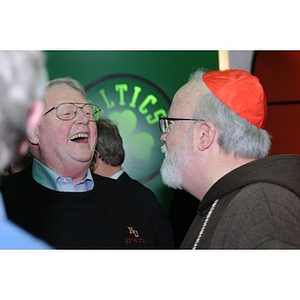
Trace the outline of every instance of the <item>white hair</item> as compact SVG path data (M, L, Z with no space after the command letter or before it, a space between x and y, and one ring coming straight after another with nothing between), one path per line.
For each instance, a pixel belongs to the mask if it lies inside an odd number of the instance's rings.
M32 106L34 100L43 99L43 94L47 79L47 74L45 66L44 56L41 51L0 51L0 126L1 130L0 135L0 151L1 155L0 162L0 170L6 167L12 160L18 147L26 132L26 123L28 114Z
M202 76L204 72L198 70L190 76L190 80L197 80L206 87L201 95L197 97L193 118L199 118L211 121L218 128L219 134L219 139L218 141L221 149L226 153L233 153L236 157L253 158L255 159L262 158L268 155L271 143L270 136L266 130L259 128L245 120L230 109L221 101L208 89L203 81Z

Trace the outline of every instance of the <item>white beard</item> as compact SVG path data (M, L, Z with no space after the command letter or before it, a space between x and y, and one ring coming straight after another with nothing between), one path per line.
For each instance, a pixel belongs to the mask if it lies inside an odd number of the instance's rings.
M165 154L165 158L162 164L160 171L162 177L163 183L171 188L178 189L182 189L181 185L182 183L182 179L181 172L182 166L186 160L184 158L183 152L180 147L173 151L168 151L165 145L164 144L161 148L161 152Z

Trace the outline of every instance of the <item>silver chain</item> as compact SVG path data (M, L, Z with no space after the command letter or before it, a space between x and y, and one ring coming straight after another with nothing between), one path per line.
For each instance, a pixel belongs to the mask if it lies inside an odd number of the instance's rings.
M195 250L199 243L201 238L202 238L204 231L210 218L213 211L214 211L215 207L217 204L219 200L218 198L217 200L215 200L207 215L205 220L203 224L196 240L192 249Z

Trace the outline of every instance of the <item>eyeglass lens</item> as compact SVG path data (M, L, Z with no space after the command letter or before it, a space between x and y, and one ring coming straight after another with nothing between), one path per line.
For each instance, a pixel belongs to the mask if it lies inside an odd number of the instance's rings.
M100 113L100 109L95 105L91 104L84 104L83 106L79 107L78 108L75 104L69 103L63 103L58 106L57 107L57 116L61 119L65 120L69 120L73 119L76 115L77 111L77 109L82 109L82 110L85 115L85 116L89 118L89 120L95 121L99 120Z
M168 128L168 120L163 118L161 118L160 121L160 128L163 133L166 133Z

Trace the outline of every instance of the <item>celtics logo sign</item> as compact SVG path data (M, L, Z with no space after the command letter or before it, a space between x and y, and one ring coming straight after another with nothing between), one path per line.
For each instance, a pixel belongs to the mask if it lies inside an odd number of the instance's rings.
M170 105L170 100L163 90L149 80L139 76L131 74L113 74L96 79L88 84L85 88L90 102L98 105L102 110L101 117L110 119L117 124L122 137L126 155L123 167L132 177L143 183L147 182L159 175L159 170L163 159L163 155L160 150L162 144L160 140L161 135L158 124L160 115L166 116Z

